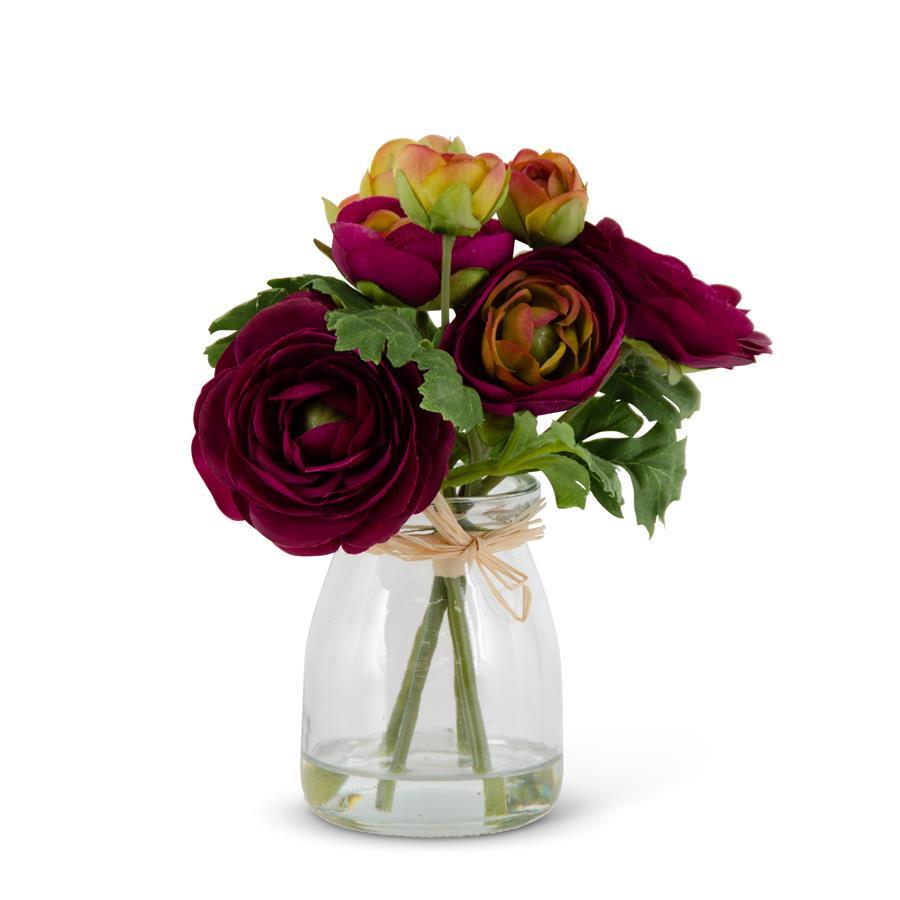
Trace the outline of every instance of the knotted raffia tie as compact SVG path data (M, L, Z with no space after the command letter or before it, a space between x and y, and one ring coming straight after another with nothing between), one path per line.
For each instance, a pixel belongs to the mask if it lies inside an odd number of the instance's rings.
M543 501L536 502L523 511L515 520L494 530L479 532L467 532L460 524L444 497L439 493L424 513L435 530L419 534L396 534L387 541L371 548L369 552L391 555L407 561L432 561L436 575L442 577L458 577L464 574L466 563L473 563L477 566L494 598L515 620L523 622L527 619L531 604L531 592L527 582L527 575L500 558L497 554L520 546L525 542L540 539L543 535L543 525L536 517L544 505ZM504 597L503 590L512 591L522 588L522 611L518 614Z

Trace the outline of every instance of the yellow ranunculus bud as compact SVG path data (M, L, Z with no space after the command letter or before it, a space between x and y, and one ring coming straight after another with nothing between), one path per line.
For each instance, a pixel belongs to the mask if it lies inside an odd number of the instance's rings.
M422 144L409 144L400 151L394 167L394 177L398 197L406 214L413 222L433 232L455 236L475 234L486 220L491 218L506 196L509 178L507 166L494 154L469 155L464 153L442 152Z

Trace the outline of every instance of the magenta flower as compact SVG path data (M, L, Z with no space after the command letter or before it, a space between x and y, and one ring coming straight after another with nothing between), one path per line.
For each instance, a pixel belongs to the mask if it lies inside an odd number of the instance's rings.
M625 308L597 267L575 251L565 248L550 248L520 255L496 272L475 302L449 326L440 345L453 356L465 381L480 393L485 411L508 415L520 409L540 414L562 411L594 395L615 363L624 333Z
M440 489L455 439L454 428L437 414L423 411L418 392L421 376L413 364L400 368L363 362L355 352L335 352L335 337L325 329L325 306L308 296L295 295L256 314L220 358L214 377L202 389L195 408L194 463L222 512L234 520L244 519L283 550L294 555L328 554L339 548L351 553L361 552L395 534L410 516L426 508Z
M625 236L620 226L613 219L605 218L595 226L588 224L572 246L597 265L625 300L628 312L626 331L629 337L644 340L673 361L697 369L720 367L729 368L754 362L758 354L771 352L769 337L755 330L746 310L737 308L742 295L735 289L725 285L707 284L694 277L689 268L677 258L660 254Z
M343 275L352 283L371 282L411 306L419 307L437 298L440 290L441 237L414 224L405 217L399 200L388 197L371 197L352 202L342 208L332 226L333 236L332 254L334 262ZM456 238L452 255L452 269L454 273L470 268L480 268L492 272L512 257L514 238L498 221L488 221L475 236Z

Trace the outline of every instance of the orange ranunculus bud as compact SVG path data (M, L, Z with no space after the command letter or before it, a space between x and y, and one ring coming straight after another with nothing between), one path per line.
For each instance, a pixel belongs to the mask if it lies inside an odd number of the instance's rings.
M494 154L469 155L465 153L441 152L423 144L409 144L399 153L394 170L397 195L407 216L415 223L433 232L455 236L475 234L487 220L491 218L505 198L509 180L508 167Z
M519 152L510 164L510 180L508 196L499 211L499 217L504 226L521 240L534 246L568 244L578 236L583 229L588 200L586 188L576 168L565 155L548 151L540 155L528 148Z

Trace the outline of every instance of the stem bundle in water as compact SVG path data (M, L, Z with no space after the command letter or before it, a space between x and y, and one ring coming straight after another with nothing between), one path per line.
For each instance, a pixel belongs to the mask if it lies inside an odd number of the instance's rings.
M478 696L473 652L465 609L466 577L439 577L434 578L431 594L422 623L417 631L404 676L383 740L384 753L392 756L389 771L392 775L400 775L405 771L426 680L446 612L454 654L454 688L456 700L457 741L461 765L468 765L470 759L473 772L486 775L491 769L490 749ZM501 777L484 778L485 818L507 815L505 778ZM376 791L376 808L387 813L392 810L396 779L386 778L379 781Z

